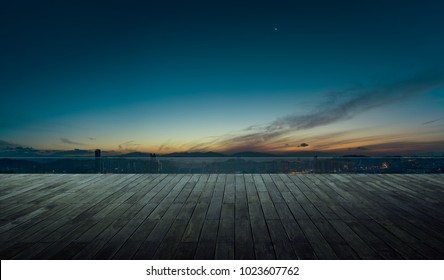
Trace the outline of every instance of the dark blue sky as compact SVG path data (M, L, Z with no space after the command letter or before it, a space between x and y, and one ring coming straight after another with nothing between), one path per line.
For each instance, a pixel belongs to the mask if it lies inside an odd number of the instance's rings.
M443 150L443 130L444 74L444 4L440 1L12 1L2 4L0 11L1 52L0 56L1 70L0 140L6 143L50 149L95 148L165 152L181 150L240 150L245 149L277 151L299 150L298 144L305 142L311 144L303 149L332 150L363 148L376 153L392 149L406 152Z

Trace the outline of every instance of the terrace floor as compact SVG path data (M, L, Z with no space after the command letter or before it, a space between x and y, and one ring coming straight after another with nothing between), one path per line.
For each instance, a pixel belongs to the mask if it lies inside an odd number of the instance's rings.
M444 175L403 174L399 175L372 175L320 174L298 175L271 174L91 174L54 175L2 174L0 180L0 259L444 259Z

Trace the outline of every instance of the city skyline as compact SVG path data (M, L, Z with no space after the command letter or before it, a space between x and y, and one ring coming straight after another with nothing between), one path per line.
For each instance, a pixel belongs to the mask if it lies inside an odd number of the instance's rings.
M311 1L307 3L289 3L285 1L214 1L196 1L130 2L109 1L105 4L94 1L66 1L59 3L7 3L1 12L3 43L0 47L1 73L4 80L0 85L0 152L18 147L31 147L39 152L101 149L118 153L140 152L166 154L177 152L215 152L232 153L246 151L277 153L306 152L376 155L406 155L444 152L444 56L444 38L441 31L444 21L440 13L444 7L439 1L422 1L418 3L374 1L363 3L351 1Z

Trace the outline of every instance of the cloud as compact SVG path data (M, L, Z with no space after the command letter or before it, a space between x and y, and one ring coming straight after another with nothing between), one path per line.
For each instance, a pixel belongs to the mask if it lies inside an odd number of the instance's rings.
M313 112L303 115L292 114L275 120L271 125L267 127L268 131L280 130L284 127L289 127L295 130L301 130L314 128L320 126L331 124L336 122L350 119L362 113L372 109L404 100L411 97L419 95L441 86L444 84L444 70L437 72L430 72L424 73L415 77L390 84L372 88L355 88L329 94L327 101L319 105Z
M169 140L159 146L158 149L159 152L171 150L172 149L170 141Z
M61 142L66 144L73 145L85 145L82 143L76 142L71 140L67 138L60 138Z
M129 141L119 144L118 147L120 151L125 151L130 152L137 151L137 148L141 145L137 143L136 144L134 140L130 140L132 141Z
M91 156L93 153L93 151L87 150L73 149L75 150L61 151L56 151L51 154L51 156Z
M9 142L8 141L0 140L0 156L8 157L23 156L38 156L39 150L34 149L31 147L24 147L18 144Z
M271 142L277 141L297 131L307 130L351 119L360 114L370 110L405 100L422 94L444 85L444 70L430 71L402 80L388 84L370 87L356 87L335 92L331 92L327 94L325 100L316 106L314 110L307 114L291 114L277 119L265 126L251 126L243 130L246 134L238 136L223 136L216 146L227 147L227 150L238 150L247 147L251 150L264 148Z
M298 145L298 147L307 147L310 145L306 143L300 143L302 144Z
M0 148L7 148L20 146L22 145L20 145L6 141L2 140L0 140Z
M97 140L96 139L92 137L88 137L89 140L93 141Z
M378 155L376 154L387 155L416 155L429 152L434 150L433 154L440 155L444 155L444 142L440 141L420 142L416 142L402 141L401 141L373 144L367 146L367 151L362 151L363 153L367 153L371 152L372 155ZM342 151L339 148L338 152Z
M442 117L437 119L436 119L422 123L422 125L426 125L437 122L443 120L444 120L444 117Z

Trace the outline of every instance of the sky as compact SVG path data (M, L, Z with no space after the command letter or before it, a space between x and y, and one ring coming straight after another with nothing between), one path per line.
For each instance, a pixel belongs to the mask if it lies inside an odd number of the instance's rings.
M170 1L18 1L2 2L0 12L0 37L0 150L15 147L31 147L38 150L100 149L125 153L135 151L165 153L189 151L213 151L222 152L257 151L278 153L308 151L319 151L349 154L408 154L444 152L444 22L442 1Z

